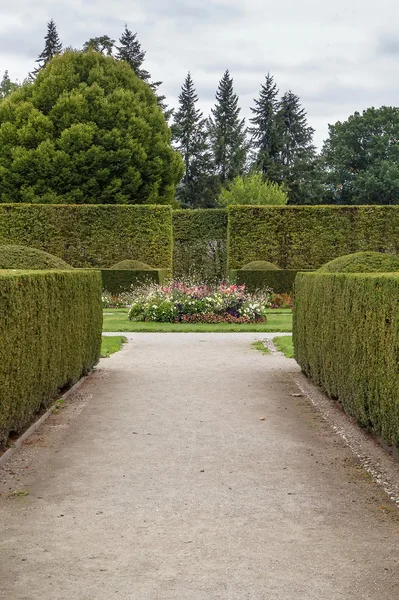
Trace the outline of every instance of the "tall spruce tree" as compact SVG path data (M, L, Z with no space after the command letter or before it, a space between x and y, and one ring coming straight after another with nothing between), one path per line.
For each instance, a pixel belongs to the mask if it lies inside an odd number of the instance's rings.
M280 102L276 120L281 144L279 155L279 162L282 169L283 179L289 189L289 204L305 204L317 202L319 193L316 154L316 150L313 141L314 129L309 126L305 109L301 105L299 97L290 91L284 94Z
M265 79L265 83L261 87L258 99L254 99L255 106L250 108L253 116L250 120L252 127L248 128L251 136L251 146L253 149L253 164L254 168L262 173L264 177L277 182L282 182L282 175L278 160L281 143L280 132L277 123L276 117L278 109L278 95L279 91L272 75L268 73Z
M232 181L234 178L243 174L245 169L247 154L245 119L240 119L241 108L238 107L238 97L233 88L233 80L228 70L226 70L219 84L216 94L216 105L211 111L212 115L208 121L209 133L214 165L218 175L222 184Z
M38 67L33 71L33 77L42 69L43 69L54 56L61 53L62 49L62 44L58 35L55 22L52 18L47 25L47 33L45 37L45 45L44 49L35 62L38 63Z
M185 168L185 173L177 191L178 200L184 205L190 207L215 207L219 190L213 168L206 124L203 114L197 107L198 98L191 75L188 73L179 96L179 107L174 115L174 122L172 128L173 138L176 147L182 155Z
M116 58L128 62L135 74L149 85L156 95L159 104L167 120L169 119L173 111L169 109L165 103L165 95L157 95L157 90L162 83L161 81L151 82L151 75L146 69L142 68L145 59L146 53L142 48L140 43L137 38L137 34L128 29L127 24L125 24L125 28L119 40L120 46L116 47L117 51Z

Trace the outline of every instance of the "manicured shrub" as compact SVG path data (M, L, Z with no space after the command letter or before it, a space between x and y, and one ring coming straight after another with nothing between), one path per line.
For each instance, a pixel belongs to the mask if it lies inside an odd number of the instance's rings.
M399 326L399 274L386 274L300 273L297 277L295 287L293 335L294 335L295 357L303 371L325 390L330 397L337 399L346 411L362 425L391 445L399 446L399 374L398 370Z
M101 269L103 289L115 297L129 292L133 289L149 283L162 284L170 274L170 270L152 269L137 269L133 270L121 269L113 269L103 270Z
M55 269L59 270L72 269L72 267L70 266L61 259L46 252L25 246L13 245L0 246L0 269L20 269L24 270L41 269Z
M241 271L262 271L279 270L280 268L272 263L265 261L260 260L258 261L253 261L241 267Z
M267 260L284 269L302 270L317 269L329 261L341 256L360 251L372 251L399 254L399 206L308 206L258 207L234 206L229 208L228 259L228 269L237 269L249 262L256 260Z
M101 343L102 317L100 272L94 271L83 271L64 270L20 273L0 272L0 445L5 443L10 432L17 432L27 425L37 411L48 406L60 389L75 382L83 375L89 372L99 359Z
M22 204L0 204L0 244L20 244L43 250L61 258L74 267L94 267L107 268L129 256L157 268L172 269L172 211L170 207L163 206L58 205Z
M173 261L173 271L175 277L183 279L190 275L206 281L222 281L226 276L226 267L227 225L228 215L226 210L204 209L178 210L173 212L173 234L174 238Z
M128 64L97 52L66 51L62 55L56 56L38 74L33 83L23 85L0 104L0 201L5 202L88 204L174 204L176 185L184 172L182 158L171 146L171 133L151 87L138 78Z
M344 272L348 273L365 272L377 272L381 273L394 272L399 272L399 257L393 255L375 252L360 252L340 257L322 266L319 270L319 272Z
M237 284L241 285L245 284L248 291L253 292L256 290L268 289L277 294L293 294L295 279L298 272L297 270L286 270L276 269L263 271L259 270L245 270L243 269L232 272L235 273L235 280Z
M141 261L128 259L119 262L112 266L111 269L118 270L151 270L154 268L149 265Z

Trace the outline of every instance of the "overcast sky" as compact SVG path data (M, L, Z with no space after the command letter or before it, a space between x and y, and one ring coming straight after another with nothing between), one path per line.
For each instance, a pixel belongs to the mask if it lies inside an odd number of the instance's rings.
M310 124L316 129L315 142L319 147L327 135L328 124L345 119L356 110L360 111L370 106L399 105L399 2L395 0L288 0L282 1L256 0L79 0L0 0L0 72L8 69L12 79L23 79L32 68L35 60L43 48L46 23L54 17L63 46L81 47L88 38L106 34L115 39L119 38L125 23L135 32L147 53L145 66L155 80L163 80L163 90L171 106L176 106L178 93L187 71L191 71L200 99L202 109L207 115L212 105L217 84L227 67L232 73L244 116L249 116L249 108L268 70L273 74L282 93L290 89L299 96L307 111Z

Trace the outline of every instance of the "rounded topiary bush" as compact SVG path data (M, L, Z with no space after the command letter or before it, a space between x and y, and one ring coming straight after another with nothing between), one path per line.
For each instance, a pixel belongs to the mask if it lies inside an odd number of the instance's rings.
M241 268L241 270L248 271L261 271L280 270L280 268L276 265L270 262L266 261L252 261Z
M399 257L394 255L370 251L366 251L342 256L323 265L318 271L327 273L342 272L346 273L389 272L399 272Z
M35 270L48 270L50 269L65 270L73 268L61 259L49 253L36 249L19 245L4 245L0 247L0 269Z
M153 267L141 261L128 259L123 261L119 262L111 267L111 269L118 270L153 270Z

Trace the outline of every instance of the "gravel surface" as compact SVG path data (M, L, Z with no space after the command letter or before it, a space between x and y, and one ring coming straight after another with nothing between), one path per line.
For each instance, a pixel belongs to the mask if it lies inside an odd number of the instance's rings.
M263 334L195 334L126 334L130 342L118 354L103 360L94 375L31 437L0 471L0 598L18 600L248 600L392 600L399 596L398 541L399 528L398 509L355 457L352 451L310 400L295 362L278 355L267 355L253 349L250 342L268 337Z

